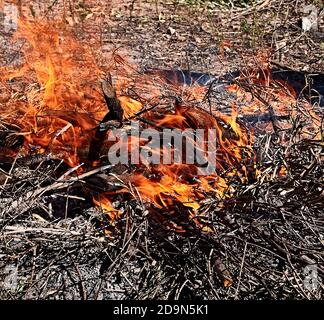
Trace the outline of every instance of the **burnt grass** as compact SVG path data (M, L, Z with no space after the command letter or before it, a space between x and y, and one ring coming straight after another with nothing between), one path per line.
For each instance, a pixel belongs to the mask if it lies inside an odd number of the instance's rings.
M123 216L111 228L102 210L93 207L83 183L77 180L65 185L58 184L57 179L70 169L58 159L37 158L31 155L30 159L2 159L0 169L0 299L7 299L224 299L323 299L324 254L323 131L320 140L302 139L303 121L291 117L291 127L285 130L286 144L281 143L277 132L260 133L253 148L262 174L244 183L234 177L231 183L235 191L232 197L225 199L206 198L200 210L206 212L206 222L214 232L205 233L189 224L184 226L185 235L160 227L150 210L137 201L126 198L120 200ZM168 4L131 1L107 5L97 1L89 1L86 5L76 4L66 9L67 23L73 24L82 41L101 35L104 51L121 46L141 66L168 69L177 67L216 74L221 74L255 64L257 52L271 51L270 60L293 69L311 72L323 72L323 28L315 33L302 33L298 26L300 1L288 1L283 5L278 1L271 1L263 7L234 8L230 9L206 2L195 5L175 1ZM47 14L49 19L62 13L62 4L57 0L50 9L44 3L35 14ZM6 49L1 57L5 64L18 51L17 47L10 48L6 38L0 38ZM173 211L181 213L183 209L179 204L160 213L167 215ZM316 270L317 276L314 283L309 285L308 270ZM225 40L231 43L228 49L220 50ZM0 127L0 140L9 129ZM286 175L278 174L282 167L286 168ZM10 275L17 273L17 283Z

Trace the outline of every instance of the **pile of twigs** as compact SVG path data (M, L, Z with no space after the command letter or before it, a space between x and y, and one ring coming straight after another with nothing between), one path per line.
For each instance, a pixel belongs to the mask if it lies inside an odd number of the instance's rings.
M254 147L259 171L257 177L244 184L233 178L235 194L229 199L217 200L213 198L206 198L200 210L207 213L208 224L215 232L205 233L189 224L181 226L187 231L184 236L172 230L161 230L149 211L134 199L124 201L120 206L123 210L123 214L112 229L103 213L87 204L84 180L96 174L98 170L77 179L63 180L56 176L65 168L61 161L44 159L36 164L14 161L6 174L1 172L0 232L0 297L15 299L37 298L46 299L127 299L131 298L188 299L323 299L323 246L324 242L323 139L318 140L300 139L300 133L304 125L297 119L289 119L291 126L284 133L287 141L284 145L276 132L259 134ZM52 212L64 212L63 216L53 216ZM181 208L167 208L166 211L176 210L181 213ZM104 173L109 171L109 166L101 168ZM52 210L53 205L58 206L60 210Z

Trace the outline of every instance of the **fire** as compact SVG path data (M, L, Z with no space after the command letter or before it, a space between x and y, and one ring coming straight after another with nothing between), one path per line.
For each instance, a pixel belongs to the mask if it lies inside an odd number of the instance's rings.
M104 195L95 196L93 197L93 201L95 205L96 205L101 209L103 213L107 214L110 223L114 223L121 215L121 213L120 211L115 209L112 204L110 200L103 194Z
M78 149L91 137L93 128L97 122L105 113L105 106L100 93L93 85L102 72L98 67L91 53L91 47L82 46L66 31L58 23L55 27L42 23L38 23L22 20L15 38L27 41L24 47L25 64L17 70L17 65L13 68L7 67L0 68L2 82L21 80L34 84L25 96L25 101L9 101L1 108L2 113L10 114L11 120L20 126L21 132L25 137L25 153L29 152L30 148L37 146L40 153L49 152L58 153L72 166L77 165L80 160ZM17 95L25 94L25 92L17 92Z
M151 76L139 74L116 53L104 64L97 64L95 47L79 43L66 26L59 23L53 24L23 20L15 37L27 41L23 49L25 62L20 68L2 67L0 71L2 86L8 88L8 81L20 81L27 84L24 89L8 89L11 93L9 100L0 103L0 117L10 123L15 123L20 129L19 134L24 137L24 145L19 154L26 154L32 152L54 154L73 167L87 161L90 143L100 122L107 113L107 107L98 86L98 81L110 71L115 78L118 98L123 109L123 122L135 118L140 113L143 128L152 127L174 129L214 129L212 138L216 145L216 167L214 172L206 176L198 176L196 164L175 163L154 165L142 163L131 169L131 174L127 181L123 181L126 187L115 194L101 194L93 197L93 202L105 212L112 223L123 214L113 206L114 195L126 193L141 202L148 203L157 210L164 210L179 204L187 210L188 217L201 229L211 231L196 218L200 215L200 202L208 195L218 199L231 196L234 191L229 182L233 177L237 177L244 183L248 181L249 171L254 170L253 138L254 132L238 121L238 114L251 114L268 111L262 100L256 100L253 93L236 84L227 87L228 92L234 92L238 98L238 105L232 105L232 113L228 115L216 110L206 110L190 102L201 101L206 93L207 88L168 85L162 80ZM276 114L288 114L296 112L296 97L270 85L271 79L252 75L250 81L270 87L263 99L271 101ZM164 102L164 92L168 90L182 97L184 101L172 104ZM303 109L313 116L315 124L320 120L306 103ZM144 141L133 137L126 142L130 147L136 143L143 145ZM197 147L206 152L206 142ZM175 229L183 233L183 228L173 223ZM161 147L156 152L162 155L165 150ZM285 169L281 168L279 173L282 177L285 173ZM153 108L154 104L162 106Z
M239 110L239 114L249 115L267 113L271 113L274 117L278 116L287 117L291 116L294 119L302 117L305 122L301 136L306 139L321 139L321 133L322 121L320 115L316 112L311 103L307 101L297 101L298 97L293 87L282 81L273 79L271 73L266 70L258 70L247 75L243 75L238 78L236 83L228 86L227 90L235 94L237 98L237 103L240 105ZM282 129L288 128L292 124L286 123L279 123L278 126ZM257 89L262 88L262 90Z
M121 96L120 95L119 100L121 103L122 108L124 111L124 117L127 119L132 117L143 108L143 104L140 102L129 97L125 96Z

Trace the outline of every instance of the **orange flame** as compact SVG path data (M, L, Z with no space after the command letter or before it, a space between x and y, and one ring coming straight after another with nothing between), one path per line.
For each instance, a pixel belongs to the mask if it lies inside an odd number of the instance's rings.
M236 176L246 183L249 169L248 165L255 160L252 150L253 140L253 131L246 128L237 121L238 113L249 114L267 111L265 105L250 92L235 84L227 87L228 92L235 92L240 107L232 104L232 114L228 115L216 110L210 112L196 106L192 106L189 101L201 101L207 91L204 87L169 86L164 81L139 74L117 54L103 67L97 64L95 48L79 43L69 30L60 23L51 24L21 20L16 38L24 38L27 42L24 49L26 63L17 70L7 67L0 68L0 80L6 88L8 79L16 79L29 85L22 90L14 89L9 101L0 102L0 114L9 122L16 123L21 129L21 134L25 137L24 152L28 152L36 146L39 153L50 152L60 156L71 166L76 166L83 161L96 127L107 112L107 108L97 85L100 78L109 71L118 75L116 86L119 100L124 111L124 121L134 117L140 111L148 124L153 122L158 128L166 127L171 129L204 128L214 129L216 133L214 138L217 146L216 163L216 172L208 176L197 177L197 167L193 164L181 164L139 165L125 184L130 186L116 193L128 193L138 200L150 203L159 210L180 203L187 208L190 218L194 220L199 227L206 228L196 219L199 214L200 202L208 195L218 198L230 196L233 191L228 180ZM273 83L267 74L253 74L248 77L252 83L267 86L264 99L270 99L277 114L286 114L296 112L294 96L270 85ZM146 111L142 109L151 103L158 102L163 106L163 92L168 90L177 93L187 102L169 108ZM112 207L114 195L103 194L93 197L93 202L106 213L112 223L121 216L121 212ZM320 120L306 103L304 109L313 116L315 122ZM127 141L129 146L135 143L143 145L144 141L138 141L133 137ZM126 93L131 87L138 97L138 101ZM284 176L285 170L281 167L279 174ZM162 153L163 148L153 152ZM178 227L179 233L184 230Z

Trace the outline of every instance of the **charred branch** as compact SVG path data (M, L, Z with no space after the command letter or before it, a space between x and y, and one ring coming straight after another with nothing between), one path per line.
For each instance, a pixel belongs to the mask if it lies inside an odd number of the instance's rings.
M123 115L123 110L117 97L116 92L112 85L112 80L110 74L105 81L104 79L101 83L101 87L102 91L107 107L109 111L108 112L97 127L93 138L90 144L88 159L90 161L94 161L98 160L100 156L100 152L106 136L108 130L119 127L122 123Z

